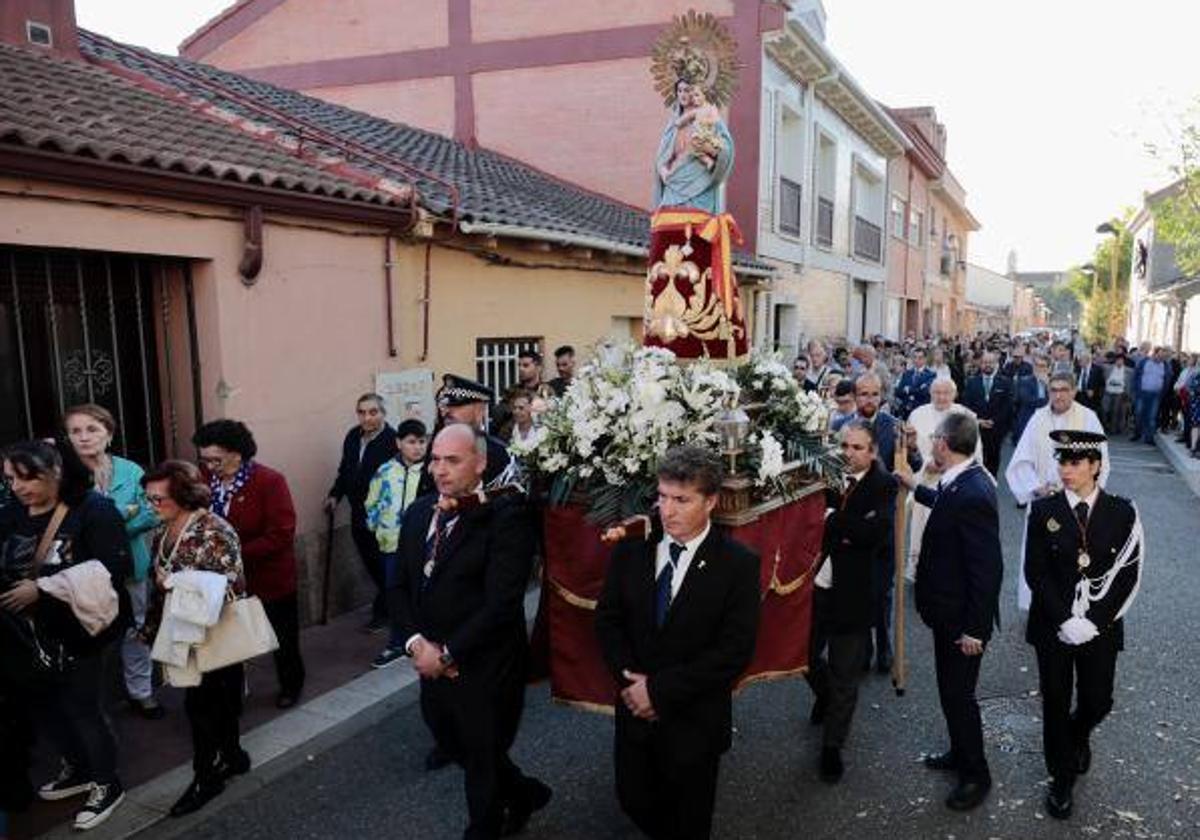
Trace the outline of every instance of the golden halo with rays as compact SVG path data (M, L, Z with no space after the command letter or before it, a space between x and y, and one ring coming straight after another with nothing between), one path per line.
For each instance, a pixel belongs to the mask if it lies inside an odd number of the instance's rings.
M711 13L702 14L690 9L685 15L676 16L653 45L651 70L655 88L668 106L673 106L676 100L675 87L679 80L685 80L704 89L710 102L721 108L730 101L737 81L737 43L727 28Z

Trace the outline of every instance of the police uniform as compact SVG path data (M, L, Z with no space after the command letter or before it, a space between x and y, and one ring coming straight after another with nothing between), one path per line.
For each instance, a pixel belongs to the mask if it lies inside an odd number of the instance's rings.
M487 434L487 463L483 477L484 489L490 490L509 484L520 483L519 463L512 458L504 441L490 433L485 423L484 430ZM443 385L436 396L439 408L468 405L478 403L490 405L494 397L494 391L487 386L454 374L446 374L443 378ZM427 468L432 451L430 446L420 492L424 494L433 490L432 479ZM440 415L433 437L446 425Z
M1033 594L1025 638L1036 649L1043 708L1043 736L1046 765L1053 779L1046 803L1050 816L1066 818L1072 810L1072 788L1077 775L1088 772L1091 758L1090 733L1112 709L1116 658L1124 643L1123 618L1139 588L1143 563L1142 527L1135 506L1126 499L1107 493L1097 484L1086 500L1067 489L1032 502L1027 526L1025 578ZM1059 429L1051 433L1059 462L1084 458L1099 460L1103 433Z

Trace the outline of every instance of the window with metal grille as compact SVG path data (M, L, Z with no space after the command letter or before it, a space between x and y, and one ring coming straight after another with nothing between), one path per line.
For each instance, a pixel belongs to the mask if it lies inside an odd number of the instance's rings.
M543 337L514 337L476 338L476 380L490 388L495 392L497 400L501 399L505 391L518 381L518 359L521 352L529 349L542 354Z
M800 234L800 225L802 190L801 185L781 176L779 180L779 228L782 232L797 236Z

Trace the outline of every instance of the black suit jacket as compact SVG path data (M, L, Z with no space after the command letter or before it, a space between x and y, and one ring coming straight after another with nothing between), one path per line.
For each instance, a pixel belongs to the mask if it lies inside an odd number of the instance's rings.
M655 560L662 532L657 522L648 540L621 542L615 549L596 612L596 630L605 661L618 685L628 685L622 671L648 674L648 690L659 720L652 722L635 719L618 697L615 704L617 737L644 740L654 737L676 760L719 754L731 746L731 693L735 681L752 660L758 626L760 598L758 556L714 527L697 550L661 630L655 624Z
M1063 492L1033 501L1028 518L1025 553L1025 578L1033 594L1025 639L1035 645L1056 641L1059 626L1069 618L1076 584L1081 578L1077 563L1082 541L1076 518ZM1136 513L1129 500L1100 491L1087 521L1087 538L1090 563L1085 573L1094 579L1110 569L1134 527ZM1119 648L1124 643L1123 620L1114 618L1137 584L1140 561L1138 565L1126 567L1116 577L1107 595L1089 606L1086 617L1096 625L1101 634L1112 634Z
M832 509L825 521L822 554L833 565L832 606L830 619L836 628L847 631L868 629L874 621L873 577L878 556L885 549L892 526L894 487L891 479L876 460L859 483L845 497L831 490L827 492L827 506Z
M341 457L335 481L327 494L339 502L343 496L348 499L353 516L354 524L363 526L364 506L370 482L380 466L394 458L397 453L395 432L386 422L380 432L367 444L360 460L359 455L361 436L359 427L352 428L344 438Z
M1014 398L1012 380L997 372L993 377L990 395L985 395L984 381L982 374L973 375L967 380L961 401L963 405L973 411L980 420L993 420L992 433L1001 436L1007 433L1013 418ZM981 428L981 432L989 431Z
M998 606L1003 567L995 487L984 469L974 463L939 492L919 484L915 491L915 500L931 508L923 536L917 569L915 599L918 612L928 626L956 637L961 633L987 642L998 621Z
M1090 366L1087 376L1084 389L1077 391L1076 399L1083 404L1094 410L1098 410L1106 387L1106 378L1104 368L1100 365L1093 362ZM1080 370L1077 364L1074 370L1075 381L1078 385Z
M463 512L439 549L439 558L427 585L425 581L426 541L437 495L426 495L413 502L404 516L400 545L400 567L389 593L389 602L403 640L417 634L448 647L465 682L488 684L492 678L512 674L512 669L522 663L527 644L523 599L533 563L534 532L523 497L508 496Z

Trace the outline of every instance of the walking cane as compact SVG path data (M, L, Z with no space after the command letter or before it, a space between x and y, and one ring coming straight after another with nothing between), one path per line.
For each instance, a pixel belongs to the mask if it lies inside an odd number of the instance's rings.
M905 634L905 607L907 515L906 510L908 488L900 483L898 487L894 523L894 573L895 583L894 654L891 673L893 686L897 696L904 696L907 672ZM909 469L907 462L907 450L903 421L897 427L897 437L895 447L893 468L895 472Z
M320 624L324 625L328 624L331 575L333 549L334 517L333 511L327 511L326 515L327 521L326 538L323 577L321 614Z

